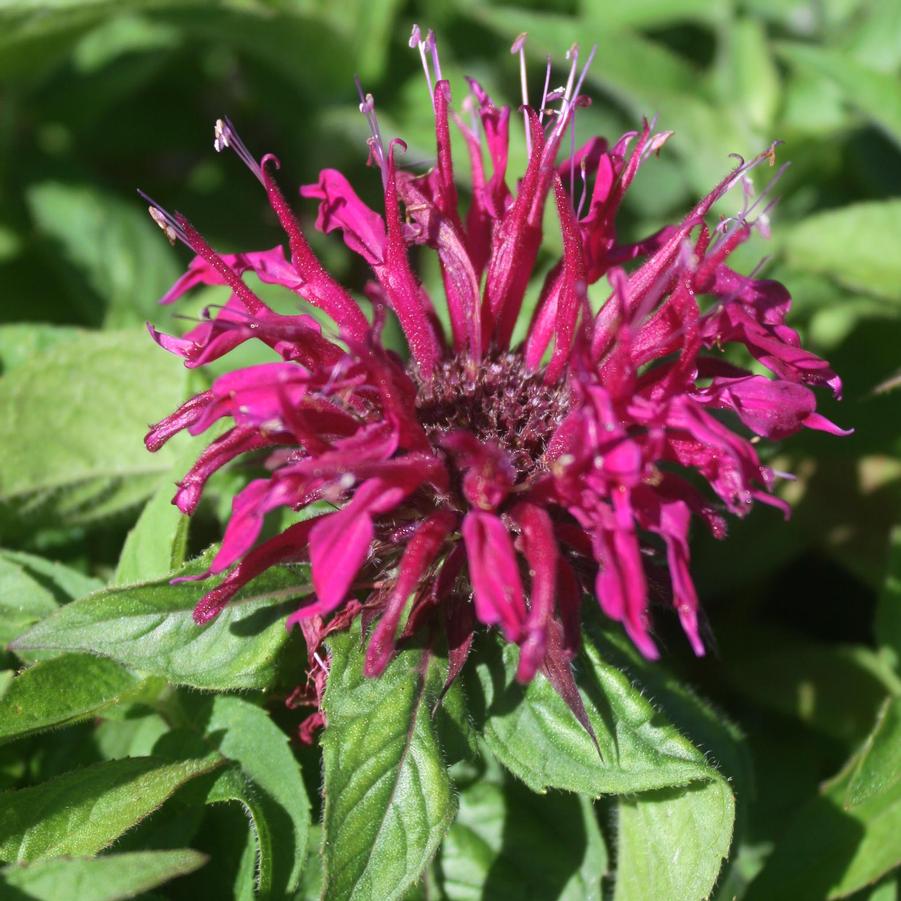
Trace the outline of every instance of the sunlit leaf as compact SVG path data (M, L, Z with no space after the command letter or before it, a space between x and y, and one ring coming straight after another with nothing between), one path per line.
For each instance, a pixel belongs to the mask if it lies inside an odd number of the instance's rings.
M331 665L324 707L329 722L322 740L325 802L323 830L324 899L398 899L418 879L454 817L456 805L431 722L431 708L443 683L442 669L427 650L414 648L401 652L378 679L367 679L362 672L364 656L358 632L330 637Z
M894 74L870 68L848 54L826 48L796 43L783 42L779 46L780 52L790 63L813 71L838 86L847 102L858 109L884 131L897 145L901 146L901 85Z
M221 777L208 798L210 802L225 799L231 794L251 811L258 845L258 889L264 897L282 898L288 896L298 888L305 860L309 826L309 803L298 763L289 747L287 737L261 708L235 697L220 696L215 699L206 729L208 735L216 739L219 752L240 765L240 773Z
M78 721L120 701L138 687L140 680L123 667L113 661L85 654L66 654L38 663L22 672L15 678L0 702L0 741L21 737L32 733Z
M285 628L283 618L309 590L304 568L281 567L267 572L244 588L216 619L204 626L195 625L191 614L199 598L217 581L170 583L168 579L101 591L68 605L24 634L14 645L19 649L51 648L55 650L84 651L107 656L127 666L164 677L173 682L208 689L266 688L276 680L281 662L294 641ZM182 576L202 572L212 557L210 553L179 571Z
M201 868L207 861L206 856L190 849L113 854L96 858L53 858L29 864L15 864L0 870L0 886L22 894L9 896L33 899L37 901L115 901L134 897L173 879Z
M894 301L901 301L901 261L895 251L893 237L901 226L901 200L855 204L811 216L786 234L785 245L788 259L792 265L812 271L827 274L845 286Z
M183 784L222 765L222 758L214 757L171 763L152 757L145 757L106 762L70 772L39 785L0 794L0 860L21 862L39 860L64 855L92 855L102 850L160 806Z
M93 522L133 506L149 495L172 462L166 449L153 456L142 445L148 422L161 418L182 401L185 388L185 371L157 348L142 331L84 334L37 356L0 377L0 444L4 449L4 466L0 484L0 530L4 531L51 522L55 526Z

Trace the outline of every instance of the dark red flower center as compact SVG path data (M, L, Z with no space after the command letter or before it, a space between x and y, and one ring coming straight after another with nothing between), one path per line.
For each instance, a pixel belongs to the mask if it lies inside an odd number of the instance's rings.
M442 437L457 429L467 430L481 442L494 443L507 452L516 471L518 483L544 468L544 454L549 440L571 406L571 392L565 382L549 385L544 382L543 373L527 370L521 354L514 352L494 354L478 363L464 356L457 356L440 363L431 377L424 381L417 379L417 417L436 446Z

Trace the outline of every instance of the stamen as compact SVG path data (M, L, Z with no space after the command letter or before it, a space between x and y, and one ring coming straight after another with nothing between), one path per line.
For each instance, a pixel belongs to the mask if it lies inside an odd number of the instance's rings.
M790 166L789 162L784 163L777 171L751 203L755 186L747 174L763 160L769 160L772 166L777 142L772 145L768 154L763 154L754 164L743 171L739 177L742 183L743 193L742 209L734 216L726 217L715 227L715 235L710 248L712 250L733 234L738 229L746 226L753 227L757 226L764 237L769 237L769 214L779 201L779 197L771 200L755 220L751 221L752 214L771 193L776 184Z
M575 210L575 151L576 147L575 124L575 116L571 117L570 134L570 177L569 192L570 202Z
M227 117L223 119L217 119L214 128L214 148L218 153L227 148L233 149L240 158L260 182L265 186L261 168L259 164L249 151L239 136L230 120Z
M558 114L559 118L552 131L550 143L552 147L559 140L568 124L570 114L575 107L585 78L597 52L597 44L593 45L576 82L576 77L579 55L578 44L573 44L571 48L567 51L566 58L571 60L571 66L566 85L563 91L561 106Z
M368 144L373 157L381 172L383 187L387 185L388 173L384 145L378 122L373 95L369 94L364 94L359 76L355 76L355 82L360 100L359 110L366 118L371 134Z
M434 107L434 91L426 51L426 41L422 41L421 31L418 25L414 24L412 29L410 38L408 43L410 47L418 49L420 56L430 98ZM432 35L430 30L429 35Z
M426 44L430 50L435 77L436 82L443 80L437 45L437 40L433 31L429 29L426 40Z
M581 216L588 192L587 187L587 168L586 161L584 157L580 164L580 168L582 184L581 194L576 213L576 219L578 220Z
M476 104L472 93L466 95L461 104L461 110L464 114L469 115L472 133L477 139L480 134L480 121L476 111Z
M642 152L641 161L644 162L653 154L658 154L664 145L674 133L672 130L653 135L645 147ZM653 122L650 127L653 131Z
M516 39L511 47L511 54L519 54L520 71L521 93L523 107L527 107L529 103L526 65L524 48L527 38L527 33L523 32ZM531 157L531 137L528 116L524 108L523 114L525 142L527 157Z
M651 315L666 292L667 287L673 277L678 275L681 270L692 272L697 268L698 261L690 240L686 237L680 245L674 272L672 267L664 269L653 282L642 301L631 315L629 325L635 328L639 328L647 317Z
M177 239L190 248L190 244L184 230L173 215L168 213L163 207L138 188L138 195L147 202L149 214L153 220L163 232L170 244L174 246Z
M552 68L552 60L550 56L547 56L546 65L546 75L543 89L542 98L539 111L539 124L542 123L546 105L548 101L548 92Z
M177 238L175 231L169 226L160 212L155 208L151 206L148 210L153 220L161 229L164 233L171 246L175 245Z
M598 45L593 44L582 70L577 83L576 82L573 98L573 103L577 100L588 72L597 53Z

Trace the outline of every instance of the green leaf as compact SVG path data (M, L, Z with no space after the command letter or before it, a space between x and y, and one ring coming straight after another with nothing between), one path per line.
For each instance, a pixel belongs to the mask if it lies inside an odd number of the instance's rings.
M4 555L0 557L0 644L5 645L20 634L25 628L57 610L58 606L53 594L32 578L25 569Z
M901 86L895 74L883 72L867 67L848 54L821 47L797 43L783 42L777 45L779 51L791 64L814 72L838 86L842 92L846 101L858 109L884 131L887 136L897 144L901 146Z
M160 578L182 566L185 560L189 522L189 518L172 504L173 485L166 479L146 504L136 524L129 532L121 552L112 585L126 585Z
M358 629L351 634L334 634L329 640L331 664L324 706L328 724L322 740L325 805L323 824L324 898L384 901L400 898L419 877L453 820L456 805L432 726L430 708L443 683L442 668L426 649L403 650L378 679L367 679L362 673L364 654Z
M153 754L155 745L169 730L169 725L161 716L139 702L124 704L120 707L106 711L102 720L93 732L93 742L102 758L108 760L137 756L148 756Z
M233 689L266 688L275 683L281 661L296 640L285 629L283 618L309 590L304 567L281 567L270 570L244 588L216 619L203 627L195 625L191 614L199 598L221 579L174 584L161 580L133 586L110 588L69 604L19 638L13 649L47 649L89 652L112 658L127 666L182 684L205 689ZM175 575L191 575L204 571L212 557L212 549Z
M377 78L381 75L391 43L392 33L400 0L352 0L338 5L324 4L322 11L336 30L347 35L350 53L363 79L370 80Z
M730 686L763 707L798 719L821 732L843 742L855 744L866 735L885 696L898 682L879 656L867 647L856 645L830 645L806 641L774 630L756 629L745 626L733 632L720 631L721 647L729 665L721 674Z
M34 219L39 230L53 239L62 248L62 257L78 269L83 277L75 287L77 292L86 281L101 309L105 307L104 324L110 327L120 327L142 322L153 314L156 303L180 274L174 252L146 212L146 205L138 199L128 200L104 192L96 185L72 185L45 181L28 189L27 198Z
M509 770L536 792L557 788L597 797L606 794L624 794L685 785L719 778L717 771L708 765L703 755L667 721L621 669L607 662L608 648L600 639L587 639L577 667L578 687L601 752L547 679L541 673L525 688L516 681L517 650L507 643L501 649L496 642L488 642L477 669L484 708L475 717L483 722L483 733L489 748Z
M617 875L613 901L643 901L648 898L667 899L700 899L709 897L723 863L729 853L735 815L734 800L728 782L718 777L706 783L698 783L676 789L663 789L618 800Z
M633 0L629 4L594 3L589 0L582 0L580 19L590 33L604 34L611 30L619 30L625 26L649 28L682 23L687 21L714 22L724 19L728 8L702 0Z
M131 0L127 3L117 0L50 0L39 2L25 1L0 5L0 75L5 77L37 74L58 65L79 38L94 25L122 13L126 7L147 9L169 6L172 0Z
M59 603L65 603L73 599L86 595L103 587L103 582L99 579L84 574L64 564L30 553L0 549L0 559L15 563L24 569L33 581L37 581L49 591Z
M186 371L139 331L82 335L30 360L0 378L0 446L4 446L4 469L0 483L0 530L20 533L21 527L51 523L54 527L95 522L139 503L155 489L161 475L173 465L167 448L152 456L142 446L147 424L167 414L184 399Z
M72 339L82 333L80 329L68 326L59 326L42 323L12 323L0 326L0 373L4 373L30 360L34 355L43 353L59 344Z
M540 898L549 901L592 901L601 897L601 880L608 868L606 849L591 801L587 798L557 792L537 796L521 784L497 771L496 766L462 790L459 796L459 813L442 846L440 857L441 884L450 901L487 898Z
M879 713L874 730L867 739L860 753L859 759L850 779L844 805L849 808L858 806L878 796L892 792L901 779L901 698L888 698Z
M205 797L205 804L219 804L229 802L237 802L242 806L250 821L256 854L257 885L259 894L262 898L287 897L283 894L273 894L272 876L278 835L273 829L273 825L263 809L252 781L244 775L238 766L224 769L218 776Z
M752 126L761 134L771 127L779 103L780 89L779 75L768 46L765 27L759 19L743 18L735 22L727 32L728 40L727 60L729 83L729 99L738 105Z
M852 23L847 39L847 50L857 59L872 69L876 69L888 73L895 73L901 63L901 7L893 0L873 0L868 5L867 14L860 17L856 23Z
M724 777L667 717L669 706L675 706L682 720L690 713L693 728L708 736L712 730L696 699L687 695L665 698L660 710L646 697L646 687L632 680L626 671L640 675L644 664L633 654L624 652L621 642L593 628L586 635L576 669L579 691L601 752L548 681L540 673L525 689L516 682L517 652L507 644L498 652L489 653L477 669L484 696L484 736L490 749L506 767L536 792L556 787L592 796L604 794L629 795L619 801L616 899L705 898L714 885L732 841L736 810L732 790Z
M310 829L308 844L307 858L303 870L300 889L294 901L319 901L321 894L322 873L321 860L319 853L319 847L321 843L321 825L313 824Z
M868 776L860 780L861 755L856 755L845 768L793 817L760 874L750 885L745 901L816 901L847 896L873 883L901 863L901 783L896 773L885 781L881 767L897 757L897 750L882 747L874 760L867 766ZM846 802L855 787L863 790L860 803L848 807ZM896 714L892 713L895 724L889 728L897 744ZM885 726L882 719L876 730L877 735ZM875 745L868 740L864 754ZM876 790L879 785L885 786L884 792Z
M896 527L891 533L889 543L889 560L884 585L877 604L874 627L877 639L883 654L897 671L901 672L901 527Z
M138 686L139 679L114 661L85 654L66 654L38 663L19 674L0 701L0 742L79 721L119 702Z
M310 806L298 763L290 749L286 735L274 724L264 710L238 697L216 697L206 729L209 736L216 737L219 752L239 764L247 789L240 799L249 809L254 821L259 851L259 892L263 897L287 898L298 888L305 859L309 828Z
M0 549L0 645L4 645L22 633L24 629L56 611L60 603L93 591L102 586L101 582L81 574L61 564L34 555Z
M901 301L901 264L893 238L901 228L901 201L859 203L812 215L785 235L785 247L788 260L793 266L828 275L847 287L895 301Z
M0 860L17 862L38 860L63 855L92 855L101 851L159 807L183 784L222 765L222 757L168 763L152 756L101 763L70 772L39 785L0 794Z
M8 894L0 891L4 896L28 898L37 901L117 901L137 896L170 880L197 870L207 862L208 857L190 849L175 850L125 853L85 859L69 858L43 860L35 863L12 865L0 870L0 886L10 890Z
M724 777L704 785L690 785L683 791L661 790L622 799L619 805L620 857L618 871L621 877L616 890L622 897L643 898L642 885L655 897L704 897L716 881L721 860L733 849L739 848L755 798L753 764L743 734L720 712L713 709L659 664L648 664L622 634L606 632L605 661L638 679L643 691L651 697L660 711L699 749ZM742 887L747 882L733 852L726 872ZM649 871L644 847L648 846L661 865ZM720 891L726 873L719 877ZM671 866L669 861L679 861L679 866ZM589 634L598 634L595 625Z

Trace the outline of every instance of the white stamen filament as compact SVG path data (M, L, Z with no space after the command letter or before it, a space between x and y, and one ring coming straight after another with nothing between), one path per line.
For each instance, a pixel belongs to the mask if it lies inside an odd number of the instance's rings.
M580 169L582 184L582 188L579 203L576 212L576 219L580 218L586 201L588 192L587 187L587 170L586 161L584 158L580 164Z
M423 41L421 30L418 25L414 24L408 44L412 48L418 49L425 78L430 98L434 109L435 104L434 91L437 85L442 79L442 74L436 39L433 31L429 29ZM434 74L434 85L433 83L432 74ZM431 70L429 63L431 58Z
M357 75L355 82L360 99L359 110L365 117L370 130L371 136L368 142L371 152L381 172L383 187L387 187L387 167L385 150L375 109L374 96L370 93L364 94L360 80Z
M433 31L429 29L426 40L427 45L429 46L436 82L443 80L442 72L438 53L437 42Z
M548 55L546 65L546 73L539 113L539 122L540 124L543 120L546 104L548 100L548 92L552 68L552 59Z
M523 32L516 39L511 48L511 54L519 54L520 79L522 103L523 107L527 107L529 103L526 64L524 48L527 37L527 33ZM531 157L531 138L528 114L523 108L524 131L525 143L527 158Z

